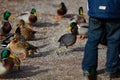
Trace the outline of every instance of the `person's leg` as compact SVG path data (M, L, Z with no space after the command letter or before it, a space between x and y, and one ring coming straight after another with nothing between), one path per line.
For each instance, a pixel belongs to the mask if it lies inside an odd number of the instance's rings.
M85 72L86 73L87 72L91 75L95 75L96 74L96 70L98 61L98 46L102 33L104 26L102 26L102 23L100 19L90 18L89 23L88 39L88 40L85 47L85 51L82 63L82 67L83 73Z
M113 73L115 73L116 72L118 67L120 67L120 60L119 56L120 50L120 19L118 20L114 20L112 19L110 20L111 19L107 20L106 26L107 34L108 32L107 37L108 44L107 42L108 45L107 54L106 68L106 72L110 74Z

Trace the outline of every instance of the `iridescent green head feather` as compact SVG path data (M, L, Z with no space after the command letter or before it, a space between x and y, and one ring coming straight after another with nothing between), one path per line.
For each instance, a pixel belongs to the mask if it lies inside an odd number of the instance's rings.
M34 7L31 11L31 15L32 14L36 13L36 9Z
M70 30L74 28L77 26L77 23L73 22L69 25L68 30L72 31Z
M3 59L9 57L9 56L11 52L9 50L5 49L3 51L2 49L1 55L1 59Z
M79 15L83 15L83 7L80 7L79 10Z
M71 26L72 28L78 25L76 24L78 23L73 22L70 24L70 28Z
M5 11L4 14L3 18L4 16L4 20L8 20L11 15L12 14L8 11Z

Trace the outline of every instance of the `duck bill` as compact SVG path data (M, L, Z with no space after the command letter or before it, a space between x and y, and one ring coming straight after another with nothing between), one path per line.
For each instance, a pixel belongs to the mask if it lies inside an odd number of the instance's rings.
M35 11L34 16L37 16L36 12Z
M62 4L61 6L60 4L58 9L62 9Z
M72 28L69 26L68 29L70 32Z
M15 19L14 18L14 16L12 15L8 18L11 20Z
M13 59L16 57L11 53L9 57Z
M79 13L81 15L83 15L83 11L81 9Z

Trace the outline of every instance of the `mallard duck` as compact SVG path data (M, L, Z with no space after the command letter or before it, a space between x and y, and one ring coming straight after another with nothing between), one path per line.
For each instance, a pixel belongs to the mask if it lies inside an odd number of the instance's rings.
M88 23L79 23L81 24L77 25L78 29L78 38L76 39L81 40L82 40L86 38L88 35ZM69 27L68 28L71 32L72 27L71 24L75 23L78 24L76 22L72 22Z
M20 69L20 60L10 52L11 51L7 49L3 49L1 53L0 64L0 75L6 74L6 73L10 72L13 68L15 66L18 68L16 69Z
M17 17L20 19L24 20L26 24L27 23L30 25L27 27L31 28L32 27L31 24L36 22L37 20L37 16L36 9L34 8L32 8L31 12L26 12L22 13Z
M9 19L13 19L14 18L9 11L5 11L4 14L2 23L2 27L0 29L0 38L3 38L1 39L5 38L5 37L9 32L10 34L10 32L12 28L10 22L9 24Z
M20 27L21 34L25 39L26 40L31 40L35 38L35 35L36 31L34 31L31 29L25 27L25 23L24 20L20 20L18 24L16 25L19 27Z
M63 16L67 13L67 9L65 4L63 3L65 2L61 2L57 11L57 14L55 16L56 21L57 21L61 20Z
M14 37L8 45L7 47L14 53L17 53L18 54L18 58L20 58L20 53L23 53L24 57L23 56L22 60L25 60L27 56L32 54L33 56L35 51L36 52L37 52L36 49L38 48L25 41L18 40L20 39L18 38L14 36Z
M73 22L77 23L78 28L78 32L79 34L77 40L82 40L86 38L88 34L88 22L87 24L85 17L84 19L83 11L83 7L80 7L78 11L79 15L75 15L70 21L70 24ZM69 27L69 31L71 28L72 27Z
M82 23L86 23L86 19L84 18L83 11L83 7L80 7L78 11L78 15L73 16L70 20L70 23L75 22L78 24Z
M78 28L76 23L72 23L71 26L72 26L71 33L69 33L62 35L58 41L59 42L60 42L59 48L61 46L66 46L67 49L69 45L70 46L74 44L75 44L77 38L78 32L77 28L78 30Z

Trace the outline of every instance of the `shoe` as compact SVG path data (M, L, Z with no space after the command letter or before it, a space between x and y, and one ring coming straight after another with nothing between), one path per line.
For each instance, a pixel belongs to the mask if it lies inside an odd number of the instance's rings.
M83 72L83 75L82 80L97 80L97 75L95 74L96 75L91 75L87 72Z
M116 72L112 73L105 72L105 76L110 79L118 77L120 77L120 68L118 68Z
M109 79L111 79L116 78L120 76L120 71L119 73L117 72L113 73L105 73L105 76Z

